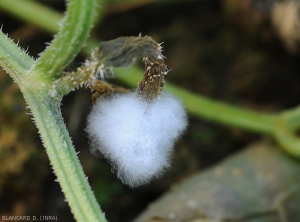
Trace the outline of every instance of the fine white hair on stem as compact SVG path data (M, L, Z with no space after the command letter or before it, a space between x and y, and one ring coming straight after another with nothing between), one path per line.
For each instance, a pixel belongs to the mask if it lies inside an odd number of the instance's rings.
M170 165L169 161L173 146L175 142L184 131L187 125L187 118L185 110L180 101L173 96L169 94L162 93L159 99L155 99L150 103L145 102L136 92L122 94L117 94L109 97L103 96L98 99L89 116L86 130L89 135L91 142L91 148L92 152L96 153L100 152L105 158L109 160L118 177L126 184L131 187L135 187L146 183L155 178L159 177Z

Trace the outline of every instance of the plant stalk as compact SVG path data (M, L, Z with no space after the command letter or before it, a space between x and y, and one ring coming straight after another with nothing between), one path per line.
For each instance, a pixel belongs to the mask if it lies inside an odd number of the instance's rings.
M52 166L59 182L66 199L70 206L72 213L77 221L84 221L97 222L95 221L105 222L106 220L100 209L91 189L84 174L82 167L78 160L76 153L61 115L60 107L60 103L50 100L45 91L41 91L38 95L36 88L34 90L24 89L23 93L27 102L31 109L36 125L38 128Z

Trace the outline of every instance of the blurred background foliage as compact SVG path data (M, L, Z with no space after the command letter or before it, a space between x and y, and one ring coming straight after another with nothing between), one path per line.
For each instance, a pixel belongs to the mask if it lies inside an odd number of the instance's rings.
M158 42L163 42L168 69L172 69L165 80L211 98L268 113L272 113L299 105L300 92L299 33L298 25L300 21L298 12L300 7L298 1L254 0L242 0L157 1L153 0L133 1L106 0L100 2L99 15L91 36L99 41L113 39L120 36L149 35ZM64 98L62 106L63 114L81 162L97 198L109 221L131 221L152 201L187 177L210 166L242 149L245 145L261 139L259 135L212 123L203 119L190 117L188 131L176 145L172 161L172 168L160 179L140 188L132 190L122 184L111 171L109 164L103 159L92 156L89 152L89 146L84 129L86 117L91 107L90 92L86 89L81 89L71 93ZM53 173L36 129L31 120L18 87L5 72L1 70L0 78L0 215L57 215L60 221L74 221L71 213ZM2 30L27 50L30 55L36 58L38 54L44 50L46 43L51 41L53 37L49 32L24 21L0 8L0 21L3 26ZM34 0L60 13L65 12L65 2L61 0ZM66 69L73 70L83 62L85 57L81 55ZM112 80L116 83L121 84L120 80Z

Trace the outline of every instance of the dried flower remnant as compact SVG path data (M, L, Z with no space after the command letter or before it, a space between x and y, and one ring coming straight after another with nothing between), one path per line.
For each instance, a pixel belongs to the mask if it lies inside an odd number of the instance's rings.
M169 72L164 62L164 57L161 52L161 44L156 43L151 37L147 36L139 36L137 37L120 37L114 40L102 42L98 48L95 52L93 58L97 58L100 64L104 64L103 67L110 67L106 69L111 71L111 67L124 67L129 66L135 63L139 58L143 58L145 65L145 69L144 78L139 82L138 89L138 93L143 96L146 101L150 102L158 96L163 87L164 81L164 76ZM92 87L92 91L94 90Z
M146 101L150 102L156 98L160 93L163 88L165 80L164 81L164 77L168 72L168 71L162 58L158 58L154 59L150 57L145 57L143 58L145 65L145 73L143 79L138 84L138 93L142 95Z
M135 37L131 36L132 37L120 37L116 39L108 41L101 42L99 46L98 54L96 55L99 61L109 67L124 67L129 66L135 63L139 59L143 57L163 58L161 51L161 46L156 42L149 36L139 36Z

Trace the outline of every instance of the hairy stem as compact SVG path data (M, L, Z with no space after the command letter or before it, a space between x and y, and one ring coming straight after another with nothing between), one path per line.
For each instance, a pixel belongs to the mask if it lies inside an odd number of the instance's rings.
M47 76L54 79L61 75L61 71L72 61L80 50L90 30L93 20L94 13L95 7L95 0L84 0L86 1L78 0L70 0L68 6L67 14L64 19L60 30L56 37L45 51L37 62L36 66L34 67L34 71L47 73Z
M106 221L92 192L81 167L62 118L60 110L61 95L52 100L49 95L51 84L54 78L40 78L50 74L50 76L62 69L64 65L71 61L79 50L85 39L92 24L92 18L94 7L94 0L80 1L82 0L70 0L64 25L57 37L46 51L36 66L34 61L15 45L2 32L0 35L0 64L17 82L31 111L40 133L54 171L60 184L74 216L77 221L97 221L104 222ZM75 42L70 48L69 44L69 27L72 30L78 29L79 33L73 35L71 41ZM58 51L54 50L60 44Z
M15 81L19 81L18 80L21 74L26 72L34 63L34 60L30 57L21 49L10 39L1 31L0 32L0 66L4 69L11 74Z
M49 97L50 84L42 81L37 81L22 73L18 73L15 77L21 89L27 103L30 108L37 126L39 130L51 163L64 193L74 215L78 221L106 221L97 203L86 179L80 164L78 160L62 118L60 111L60 107L59 100L53 101ZM14 70L17 69L21 72L27 72L26 68L33 64L33 60L29 59L26 54L18 54L14 55L15 51L18 52L19 48L15 45L9 44L4 47L0 44L0 57L4 54L7 59L4 66L1 59L1 65L11 76L15 75ZM6 36L1 33L0 36L0 43L5 42L10 41ZM19 64L19 60L23 60L23 63Z
M103 215L87 181L83 172L81 165L78 160L76 153L64 124L59 105L60 104L50 100L43 88L39 93L36 88L26 89L22 90L28 104L29 104L37 126L39 130L49 158L53 168L74 216L77 221L92 221L90 222L98 221L105 222L106 220Z

